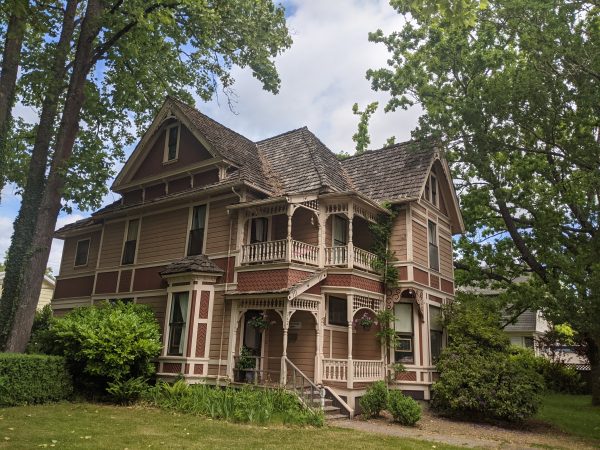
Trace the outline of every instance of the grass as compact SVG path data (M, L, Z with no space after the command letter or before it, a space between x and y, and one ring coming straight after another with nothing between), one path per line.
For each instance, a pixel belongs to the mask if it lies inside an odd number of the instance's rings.
M87 403L61 403L48 405L6 408L0 410L0 448L22 449L41 448L86 449L140 449L144 448L179 449L225 448L264 449L296 448L309 449L327 449L343 447L347 449L454 449L459 448L437 443L383 436L336 428L311 428L272 426L265 427L235 424L207 419L187 414L179 414L152 408L111 406Z
M600 407L595 407L591 405L591 395L546 394L542 406L536 417L538 419L551 424L565 433L589 439L597 440L600 445Z

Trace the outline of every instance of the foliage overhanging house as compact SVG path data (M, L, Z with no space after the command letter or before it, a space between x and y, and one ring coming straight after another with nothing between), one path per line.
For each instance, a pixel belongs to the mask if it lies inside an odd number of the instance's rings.
M301 372L312 382L326 386L352 407L370 382L385 378L384 352L376 335L378 326L364 327L356 321L388 307L394 310L398 344L391 352L391 360L405 364L406 371L397 375L396 386L415 397L429 399L429 388L436 375L433 366L445 338L437 319L442 304L453 299L452 235L464 230L448 166L441 153L429 144L398 144L341 161L305 127L255 143L214 121L180 101L168 98L111 187L123 198L80 221L57 230L56 237L65 240L61 267L52 304L57 316L79 306L120 298L151 306L162 329L164 348L158 363L158 374L167 377L182 374L191 382L215 382L244 376L236 369L243 346L250 350L256 365L256 382L277 383ZM379 275L372 269L374 237L369 225L388 212L380 204L388 200L397 212L389 245L394 253L399 274L398 287L386 293Z

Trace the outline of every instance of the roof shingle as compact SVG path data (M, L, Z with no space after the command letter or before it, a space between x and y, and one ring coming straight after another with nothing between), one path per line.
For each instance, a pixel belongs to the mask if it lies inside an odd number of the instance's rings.
M206 256L200 253L200 255L188 256L173 262L166 266L160 273L160 275L165 275L183 273L192 272L221 274L225 272Z

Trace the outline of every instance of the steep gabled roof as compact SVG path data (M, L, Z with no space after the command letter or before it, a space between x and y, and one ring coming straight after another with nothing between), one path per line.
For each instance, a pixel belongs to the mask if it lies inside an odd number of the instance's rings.
M353 189L351 183L337 158L306 126L280 135L257 142L257 146L261 154L267 162L270 170L278 182L280 192L287 194L320 191L345 191Z
M378 150L370 150L358 155L352 156L342 161L342 165L350 177L356 189L365 196L377 201L394 201L419 198L426 178L436 154L436 150L433 144L410 141L382 148Z

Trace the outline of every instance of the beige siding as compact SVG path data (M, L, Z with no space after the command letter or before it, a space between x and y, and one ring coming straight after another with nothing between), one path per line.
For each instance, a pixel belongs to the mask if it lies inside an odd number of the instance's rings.
M142 217L137 259L137 263L144 263L177 259L182 258L185 253L185 247L189 213L189 208L184 208L162 213Z
M88 234L75 236L66 238L64 244L59 274L62 276L68 276L95 270L97 262L98 253L100 244L101 231ZM88 256L88 263L84 266L75 268L74 265L77 242L86 239L90 239L90 246Z
M102 246L100 256L100 261L99 268L111 268L120 265L124 235L125 221L105 224L104 231L102 241Z
M54 317L61 317L73 309L78 307L87 306L91 305L91 298L86 298L84 299L72 299L56 300L52 300L51 304Z
M312 379L314 376L314 364L316 352L316 337L315 320L311 313L304 311L298 311L291 316L291 322L296 322L300 324L300 327L296 329L290 329L288 333L288 342L287 353L290 360L307 376Z
M226 200L224 201L210 203L208 218L207 237L207 241L205 247L205 253L207 254L228 252L228 242L230 234L230 218L225 207L233 202L233 200ZM234 228L232 228L231 233L234 234ZM234 225L238 222L236 221Z
M452 272L452 242L448 239L442 238L440 235L439 240L440 266L440 270L443 275L447 277L452 277L453 273Z
M426 227L414 221L412 222L413 250L413 257L414 261L425 266L429 265L428 264L428 254L427 235L427 231Z
M49 282L44 281L41 289L37 308L40 309L49 304L50 304L52 297L53 297L54 287L48 283Z
M331 358L340 359L346 359L348 356L348 335L346 331L331 330Z
M150 307L154 313L156 319L159 325L161 331L161 335L164 334L164 327L166 310L167 300L167 296L158 296L154 297L140 297L136 299L136 303L146 305Z
M401 210L394 221L392 230L392 234L390 238L390 248L392 252L395 252L395 257L400 261L407 261L407 238L406 215L406 210Z
M214 296L214 301L212 313L211 333L210 337L209 356L212 359L228 359L228 354L229 332L231 309L231 302L224 302L223 292L216 292Z
M376 327L372 327L368 330L364 330L361 326L357 326L354 334L353 332L353 343L352 347L353 353L353 358L359 360L377 360L381 359L381 348L379 342L379 340L376 335L377 331ZM356 317L362 316L362 312L358 312Z

